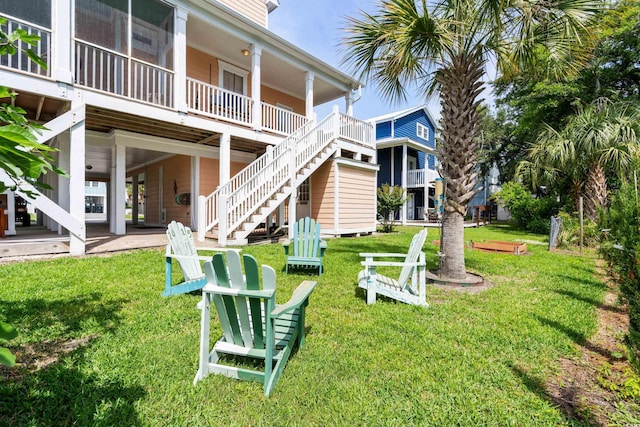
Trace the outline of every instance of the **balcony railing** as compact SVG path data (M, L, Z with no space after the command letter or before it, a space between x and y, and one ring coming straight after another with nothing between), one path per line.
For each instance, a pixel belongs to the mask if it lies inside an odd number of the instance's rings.
M418 188L425 187L425 183L434 183L435 179L439 177L438 173L434 170L426 169L417 169L413 170L407 170L407 188Z
M44 76L50 76L51 64L51 31L45 28L3 15L0 15L7 20L0 27L4 33L10 34L17 29L21 29L25 31L29 34L36 35L40 38L33 47L21 41L18 46L19 50L15 55L2 55L0 58L0 65L9 67L18 70ZM28 48L32 50L48 65L46 69L31 60L25 52Z
M187 104L189 111L211 117L248 125L252 124L252 110L253 100L246 96L206 83L191 78L187 78Z
M174 81L174 73L169 70L130 58L125 55L83 42L76 40L75 49L75 76L77 84L97 90L111 93L170 108L174 105L173 93Z
M339 125L340 133L340 137L367 148L375 148L375 144L373 136L373 126L368 123L344 114L339 114L340 126Z
M275 106L262 102L262 129L285 135L290 135L303 126L308 122L308 119L304 116L280 107Z

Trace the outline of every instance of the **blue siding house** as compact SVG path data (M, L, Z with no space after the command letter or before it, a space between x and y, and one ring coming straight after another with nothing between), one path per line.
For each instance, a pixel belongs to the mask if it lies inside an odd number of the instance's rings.
M377 185L387 184L401 186L407 194L408 199L399 215L399 219L404 223L408 220L423 220L428 219L429 208L433 208L433 191L435 179L439 177L436 168L435 145L435 122L425 106L420 106L368 119L375 126L376 134L377 161L380 166Z

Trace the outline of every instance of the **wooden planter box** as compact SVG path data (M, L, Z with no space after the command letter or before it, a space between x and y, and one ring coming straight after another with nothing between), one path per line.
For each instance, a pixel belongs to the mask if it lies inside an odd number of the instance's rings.
M471 248L475 250L475 249L487 252L493 252L510 253L516 255L520 255L526 253L526 243L511 242L499 241L495 241L487 240L489 241L477 242L472 242Z

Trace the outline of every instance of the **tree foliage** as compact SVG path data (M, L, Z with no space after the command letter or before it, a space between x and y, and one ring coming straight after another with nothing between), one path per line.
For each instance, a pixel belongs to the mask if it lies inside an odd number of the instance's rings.
M64 176L64 171L56 167L52 154L56 149L38 142L37 136L44 128L40 125L27 120L25 110L10 103L1 103L0 108L0 169L4 170L13 182L10 186L0 180L0 193L9 189L14 190L20 186L21 182L25 181L33 185L37 188L51 188L47 185L38 181L38 177L51 171ZM38 36L27 34L23 29L18 29L9 35L0 29L0 56L7 55L12 55L18 52L19 43L33 45L39 40ZM0 85L0 99L15 99L17 94L6 87ZM46 67L46 63L30 49L24 49L27 55L41 66ZM4 24L5 20L0 17L0 24Z
M545 65L536 69L556 78L567 73L575 74L584 64L591 46L590 19L600 7L599 0L560 0L552 2L525 0L516 2L436 0L432 2L409 0L379 0L374 14L363 13L358 17L348 18L345 59L361 76L375 81L382 96L392 101L405 99L409 89L417 86L427 95L438 91L441 103L440 140L436 146L440 167L439 173L445 180L445 209L443 221L443 252L447 254L440 268L440 275L455 279L466 279L464 256L464 217L468 204L477 190L478 169L476 163L479 157L483 80L489 58L495 58L499 71L510 78L533 65Z
M407 200L403 189L398 186L391 186L388 184L384 184L377 189L377 213L382 225L382 231L386 233L393 232L395 216L397 212Z

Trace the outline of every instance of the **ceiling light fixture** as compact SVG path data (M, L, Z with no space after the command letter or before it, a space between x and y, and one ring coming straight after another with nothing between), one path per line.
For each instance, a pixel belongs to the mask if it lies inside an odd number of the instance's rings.
M248 49L242 49L242 55L246 57L247 56L249 56L250 52Z

